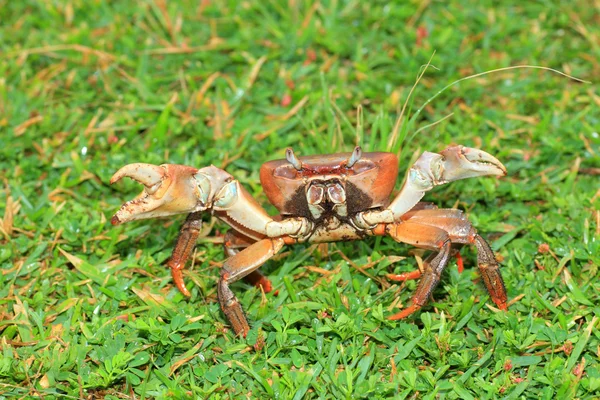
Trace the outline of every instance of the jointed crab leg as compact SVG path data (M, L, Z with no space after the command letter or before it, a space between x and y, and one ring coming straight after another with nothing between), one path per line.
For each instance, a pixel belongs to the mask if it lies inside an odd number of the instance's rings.
M504 310L508 309L507 302L507 296L505 286L502 277L500 273L499 266L496 260L493 252L489 245L480 235L476 235L474 240L478 253L478 266L481 276L492 299L499 309Z
M234 256L257 241L245 236L234 230L230 230L225 234L224 241L224 246L225 254L228 258ZM258 288L261 287L265 293L271 292L273 288L271 281L257 270L256 270L244 277L244 281Z
M185 285L182 272L193 251L202 226L201 212L196 212L188 215L187 219L182 226L175 246L170 259L167 263L170 269L174 283L181 293L188 297L192 296ZM226 256L231 257L235 255L255 242L255 240L247 237L234 230L229 230L225 236L224 244ZM261 285L266 294L273 289L270 281L258 271L254 271L244 277L244 280L258 287Z
M473 244L476 246L478 255L478 265L481 276L492 299L499 309L506 309L507 296L503 280L499 270L499 266L492 250L484 238L480 236L462 211L453 209L429 209L408 212L406 217L409 221L437 227L447 231L453 243L462 244Z
M284 238L278 238L272 239L266 238L255 243L226 260L221 271L221 276L217 288L218 297L221 307L227 318L230 322L236 334L246 335L250 328L242 308L238 300L229 287L230 284L246 276L257 269L264 263L278 252L284 246Z
M193 251L202 226L201 212L196 212L189 214L180 231L180 233L170 259L166 264L170 267L173 280L176 286L184 296L190 297L191 295L186 287L183 279L182 270Z
M403 319L414 312L418 310L427 303L430 295L440 281L441 274L447 263L450 255L451 245L451 241L446 231L442 229L417 223L409 222L388 225L387 230L390 236L395 240L399 242L408 243L418 247L436 251L436 255L429 261L425 263L422 278L411 300L412 304L399 313L388 317L391 320Z
M446 234L452 243L463 244L473 244L477 247L478 255L478 264L481 276L492 299L499 308L503 310L507 308L506 303L507 299L505 287L494 254L489 245L475 230L462 211L454 209L417 209L411 211L403 216L404 221L397 224L388 225L387 232L396 240L412 244L418 247L428 247L422 243L421 235L433 238L437 235L437 241ZM425 262L425 271L413 271L398 275L387 275L390 279L400 281L419 278L426 273L437 257L434 252ZM437 229L428 233L425 226ZM419 292L420 284L415 297L421 300ZM390 317L397 320L401 313ZM410 314L407 309L403 315L406 316ZM419 309L412 306L408 309ZM423 279L421 283L427 280Z
M410 280L415 280L421 278L423 271L419 269L399 274L386 274L386 277L390 280L396 281L403 282ZM431 263L433 259L437 254L432 252L423 262L423 267L425 271L426 265Z

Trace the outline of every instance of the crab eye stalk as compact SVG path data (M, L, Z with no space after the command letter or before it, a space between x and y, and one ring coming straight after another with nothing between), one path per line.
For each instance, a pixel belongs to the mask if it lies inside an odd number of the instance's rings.
M286 151L286 159L296 170L301 171L302 169L302 163L295 155L292 149L293 148L287 148Z
M360 146L356 146L351 155L347 161L346 166L347 164L347 168L351 168L358 161L359 161L362 156L362 150Z

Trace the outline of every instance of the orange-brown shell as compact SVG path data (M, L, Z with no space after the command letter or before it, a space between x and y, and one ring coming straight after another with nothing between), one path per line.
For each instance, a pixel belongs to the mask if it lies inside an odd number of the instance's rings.
M266 195L271 203L284 215L294 214L285 206L289 203L290 198L312 178L331 179L336 178L348 182L366 195L371 200L365 203L364 209L383 207L388 204L390 195L395 185L398 172L398 159L394 154L382 152L362 153L361 159L348 169L347 162L352 153L342 153L299 157L303 167L299 172L286 160L274 160L263 164L260 170L260 180Z

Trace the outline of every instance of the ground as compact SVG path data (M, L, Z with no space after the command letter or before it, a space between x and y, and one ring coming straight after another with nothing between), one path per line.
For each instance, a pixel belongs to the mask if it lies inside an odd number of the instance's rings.
M527 398L598 398L600 394L600 283L597 277L600 263L600 94L596 83L600 74L600 4L596 1L550 2L485 2L233 1L199 2L17 1L0 0L0 219L0 397L75 398L438 398L442 399ZM417 282L397 285L386 280L386 273L410 271L422 253L384 238L317 246L292 246L262 268L279 294L264 294L242 282L233 285L254 327L246 339L234 337L215 299L225 224L209 224L184 277L193 297L186 299L174 288L165 266L183 218L152 220L111 227L110 215L141 189L131 181L109 186L110 175L125 163L140 162L221 166L236 177L265 205L258 174L261 163L282 156L289 145L300 155L352 150L357 142L365 149L399 153L401 175L422 150L439 151L452 142L483 149L505 162L508 177L465 180L438 188L425 197L440 206L461 208L498 253L510 301L508 312L497 311L481 283L472 248L462 250L466 271L459 275L453 260L428 306L404 321L392 322L385 318L408 304ZM540 69L503 70L447 85L475 74L521 64L554 68L588 83ZM412 92L414 83L430 59L431 63Z

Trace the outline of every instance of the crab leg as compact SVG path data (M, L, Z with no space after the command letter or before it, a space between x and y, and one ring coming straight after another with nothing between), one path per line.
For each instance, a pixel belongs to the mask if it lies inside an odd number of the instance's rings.
M423 275L423 271L419 269L399 274L386 274L387 278L394 281L404 282L410 280L414 280L419 279ZM427 265L431 263L437 254L432 252L423 262L424 270L427 269Z
M434 226L445 230L449 235L453 244L473 244L477 247L478 261L478 267L483 280L490 295L495 304L502 310L507 309L507 296L503 280L496 260L493 252L488 243L480 236L462 211L454 209L425 209L410 212L405 215L408 220L412 222L417 222L421 224Z
M390 320L394 320L403 319L418 310L427 303L430 295L440 281L441 273L446 266L450 257L451 245L451 241L447 232L442 229L435 227L412 222L403 222L405 223L391 224L387 226L387 232L396 241L410 244L414 246L431 250L436 252L432 259L428 259L422 274L422 278L414 294L411 299L412 304L400 312L389 317Z
M257 241L245 236L234 230L230 230L225 234L224 243L225 256L232 257L251 245ZM256 270L244 277L244 281L258 288L262 288L265 293L271 292L273 288L271 281L257 270Z
M499 270L499 266L492 250L488 243L481 236L477 234L474 239L475 246L477 247L478 253L478 268L488 291L492 299L499 309L504 310L508 309L507 302L507 296L504 282Z
M257 269L269 259L275 255L284 245L284 238L278 238L273 239L267 238L256 242L225 261L221 271L221 276L217 288L218 298L222 309L233 328L236 334L241 334L245 337L250 328L240 303L229 287L230 284L246 276Z
M453 244L458 243L462 244L467 243L471 243L476 232L462 211L457 209L437 209L435 206L428 203L418 203L415 207L401 217L401 221L410 221L443 229L448 233ZM391 280L400 281L419 279L423 272L419 270L398 274L387 274L386 277ZM452 247L451 256L456 256L459 272L463 271L462 259L460 256L459 249ZM431 254L424 262L424 264L430 263L435 254Z
M201 212L195 212L190 214L189 214L186 220L180 230L180 233L170 259L167 264L171 270L172 277L175 284L179 291L187 297L192 296L185 285L183 278L182 271L187 261L190 257L194 248L202 226Z
M477 232L472 226L462 211L454 209L417 209L405 214L402 219L411 223L416 223L441 229L447 233L450 239L453 244L473 244L477 247L478 259L478 265L482 278L491 297L494 302L499 308L503 310L507 309L507 297L504 283L499 268L493 252L489 245ZM387 277L392 280L403 281L411 279L417 279L421 276L422 272L418 270L398 275L389 274ZM426 264L431 261L431 256L424 262ZM400 227L406 224L406 222L399 224Z

